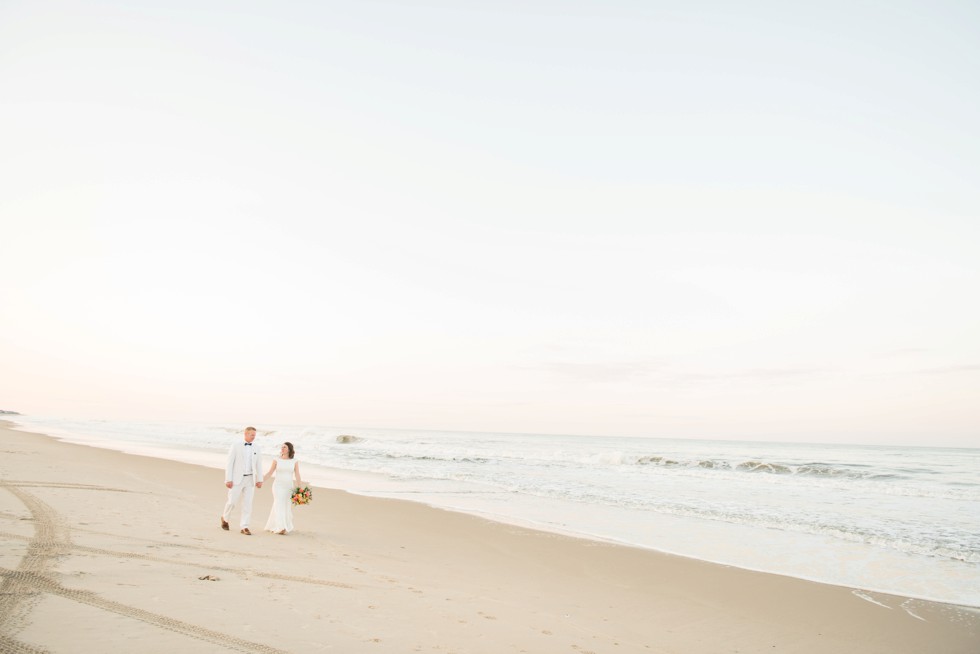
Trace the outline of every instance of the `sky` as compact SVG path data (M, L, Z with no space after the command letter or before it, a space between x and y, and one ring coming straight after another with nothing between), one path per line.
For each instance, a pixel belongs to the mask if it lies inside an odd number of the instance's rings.
M980 447L980 5L974 2L722 2L595 0L364 2L63 2L0 0L0 409L53 417L206 421L418 429Z

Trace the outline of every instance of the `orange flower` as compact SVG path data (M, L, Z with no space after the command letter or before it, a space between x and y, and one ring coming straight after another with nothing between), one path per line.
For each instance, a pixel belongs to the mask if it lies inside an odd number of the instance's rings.
M300 505L309 504L312 500L312 490L307 486L305 487L297 487L293 489L291 500L294 505Z

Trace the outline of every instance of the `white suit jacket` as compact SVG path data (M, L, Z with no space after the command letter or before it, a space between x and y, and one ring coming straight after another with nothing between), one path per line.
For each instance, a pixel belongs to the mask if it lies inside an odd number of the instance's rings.
M262 456L258 445L254 440L251 446L246 447L244 440L238 440L230 447L227 459L225 481L231 481L235 485L246 483L248 479L253 484L261 482L263 473L262 464ZM244 477L245 471L246 457L252 457L252 477Z

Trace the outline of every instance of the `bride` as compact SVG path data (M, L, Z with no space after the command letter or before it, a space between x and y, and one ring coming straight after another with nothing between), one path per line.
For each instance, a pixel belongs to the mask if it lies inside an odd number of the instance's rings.
M289 442L285 442L281 447L279 458L273 461L270 469L263 478L264 482L274 475L275 479L273 486L273 505L265 529L280 535L284 535L293 530L291 499L294 477L297 486L301 484L298 462L295 458L294 446Z

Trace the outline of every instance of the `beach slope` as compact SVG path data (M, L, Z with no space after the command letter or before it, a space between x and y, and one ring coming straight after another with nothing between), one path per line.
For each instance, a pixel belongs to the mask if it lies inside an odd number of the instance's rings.
M48 437L0 427L0 652L253 652L628 653L635 652L705 654L736 652L976 654L980 649L979 614L974 610L741 570L658 553L529 530L416 504L314 488L314 503L294 509L296 532L283 537L261 531L271 505L270 487L258 490L251 537L218 527L225 496L222 471L65 443Z

